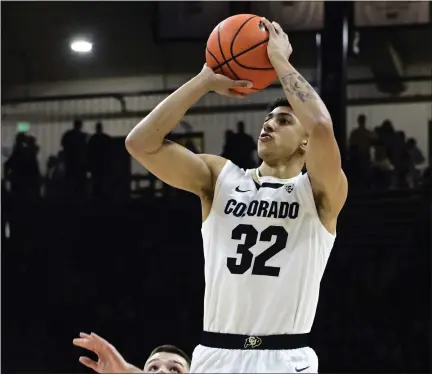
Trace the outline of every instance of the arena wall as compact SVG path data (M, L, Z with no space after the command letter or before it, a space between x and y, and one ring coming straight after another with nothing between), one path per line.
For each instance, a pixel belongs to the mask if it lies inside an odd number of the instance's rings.
M112 136L125 136L141 118L129 116L110 118L110 114L121 112L121 101L111 97L92 99L32 102L2 105L2 124L1 139L3 155L7 155L13 145L17 122L26 121L31 124L31 132L37 139L41 149L39 156L42 172L49 156L58 152L60 148L60 140L63 133L71 127L72 120L77 117L92 118L84 121L84 130L89 133L93 133L94 124L98 119L103 122L105 131ZM4 94L10 97L32 97L104 93L125 93L155 90L174 89L189 79L190 75L179 74L161 75L154 74L149 76L45 83L15 87ZM413 137L417 139L420 148L426 157L428 153L428 122L432 117L432 102L362 105L348 105L347 110L347 135L355 127L358 114L366 114L368 127L372 128L380 124L386 119L392 120L395 129L405 131L407 137ZM262 125L263 114L262 110L252 111L248 110L225 113L194 114L185 116L185 120L190 123L195 131L202 131L205 135L205 152L218 154L222 152L225 131L229 129L234 130L237 122L243 120L246 125L246 131L256 139ZM143 111L151 109L167 95L145 95L125 96L125 103L128 111ZM348 99L360 99L385 98L390 96L379 91L374 84L354 84L348 86ZM282 95L282 89L268 89L241 101L241 104L264 104ZM427 81L407 82L407 90L400 96L432 95L432 83ZM204 107L237 106L239 101L225 98L211 93L202 99L196 106ZM349 68L349 79L371 78L371 73L367 67ZM407 75L425 75L431 73L428 66L417 65L407 69ZM316 72L311 69L302 69L302 73L309 81L316 81ZM144 172L138 165L133 164L133 173Z

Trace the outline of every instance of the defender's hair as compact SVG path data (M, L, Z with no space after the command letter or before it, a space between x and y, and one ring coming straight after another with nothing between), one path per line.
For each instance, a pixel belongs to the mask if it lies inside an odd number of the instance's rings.
M272 111L276 108L281 106L290 107L291 109L291 106L288 100L284 97L277 99L268 105L267 109L267 113L273 112Z
M189 368L191 364L191 360L189 357L184 351L177 347L173 345L163 345L154 349L151 353L149 357L151 357L155 354L160 352L176 354L184 359L187 363L187 364Z

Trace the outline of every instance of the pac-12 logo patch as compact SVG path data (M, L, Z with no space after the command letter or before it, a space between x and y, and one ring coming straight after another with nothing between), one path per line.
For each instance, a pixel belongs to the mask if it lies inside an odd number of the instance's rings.
M262 341L263 340L259 337L251 336L245 340L245 343L244 348L255 348L261 345Z
M284 186L286 187L285 188L288 193L291 193L294 189L294 184L288 184Z

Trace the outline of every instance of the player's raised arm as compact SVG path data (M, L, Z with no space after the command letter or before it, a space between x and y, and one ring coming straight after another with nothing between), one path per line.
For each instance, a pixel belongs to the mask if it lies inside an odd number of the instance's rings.
M306 165L312 184L315 196L319 196L321 207L328 218L332 219L337 217L345 202L347 194L347 180L341 168L341 158L339 148L334 135L331 117L325 105L317 93L298 71L289 63L288 59L292 52L292 48L287 36L276 22L270 23L267 19L262 19L270 34L268 46L268 52L270 60L278 75L286 96L296 115L309 135L306 157Z
M133 129L126 138L126 148L130 154L152 173L169 185L194 193L201 196L213 188L214 176L211 164L217 156L196 155L180 145L166 140L165 136L171 132L181 120L189 108L203 96L210 91L214 91L220 94L232 97L242 97L243 95L230 90L235 87L247 87L251 83L244 81L233 81L226 77L215 73L208 67L204 66L203 70L196 76L178 89L164 100Z

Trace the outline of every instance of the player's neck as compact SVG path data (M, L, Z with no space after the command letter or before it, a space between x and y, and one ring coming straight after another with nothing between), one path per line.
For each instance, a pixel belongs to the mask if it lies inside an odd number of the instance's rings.
M287 164L273 165L271 166L263 162L258 169L260 176L269 176L280 179L289 179L295 177L301 173L304 163L304 161L299 159L294 161Z

